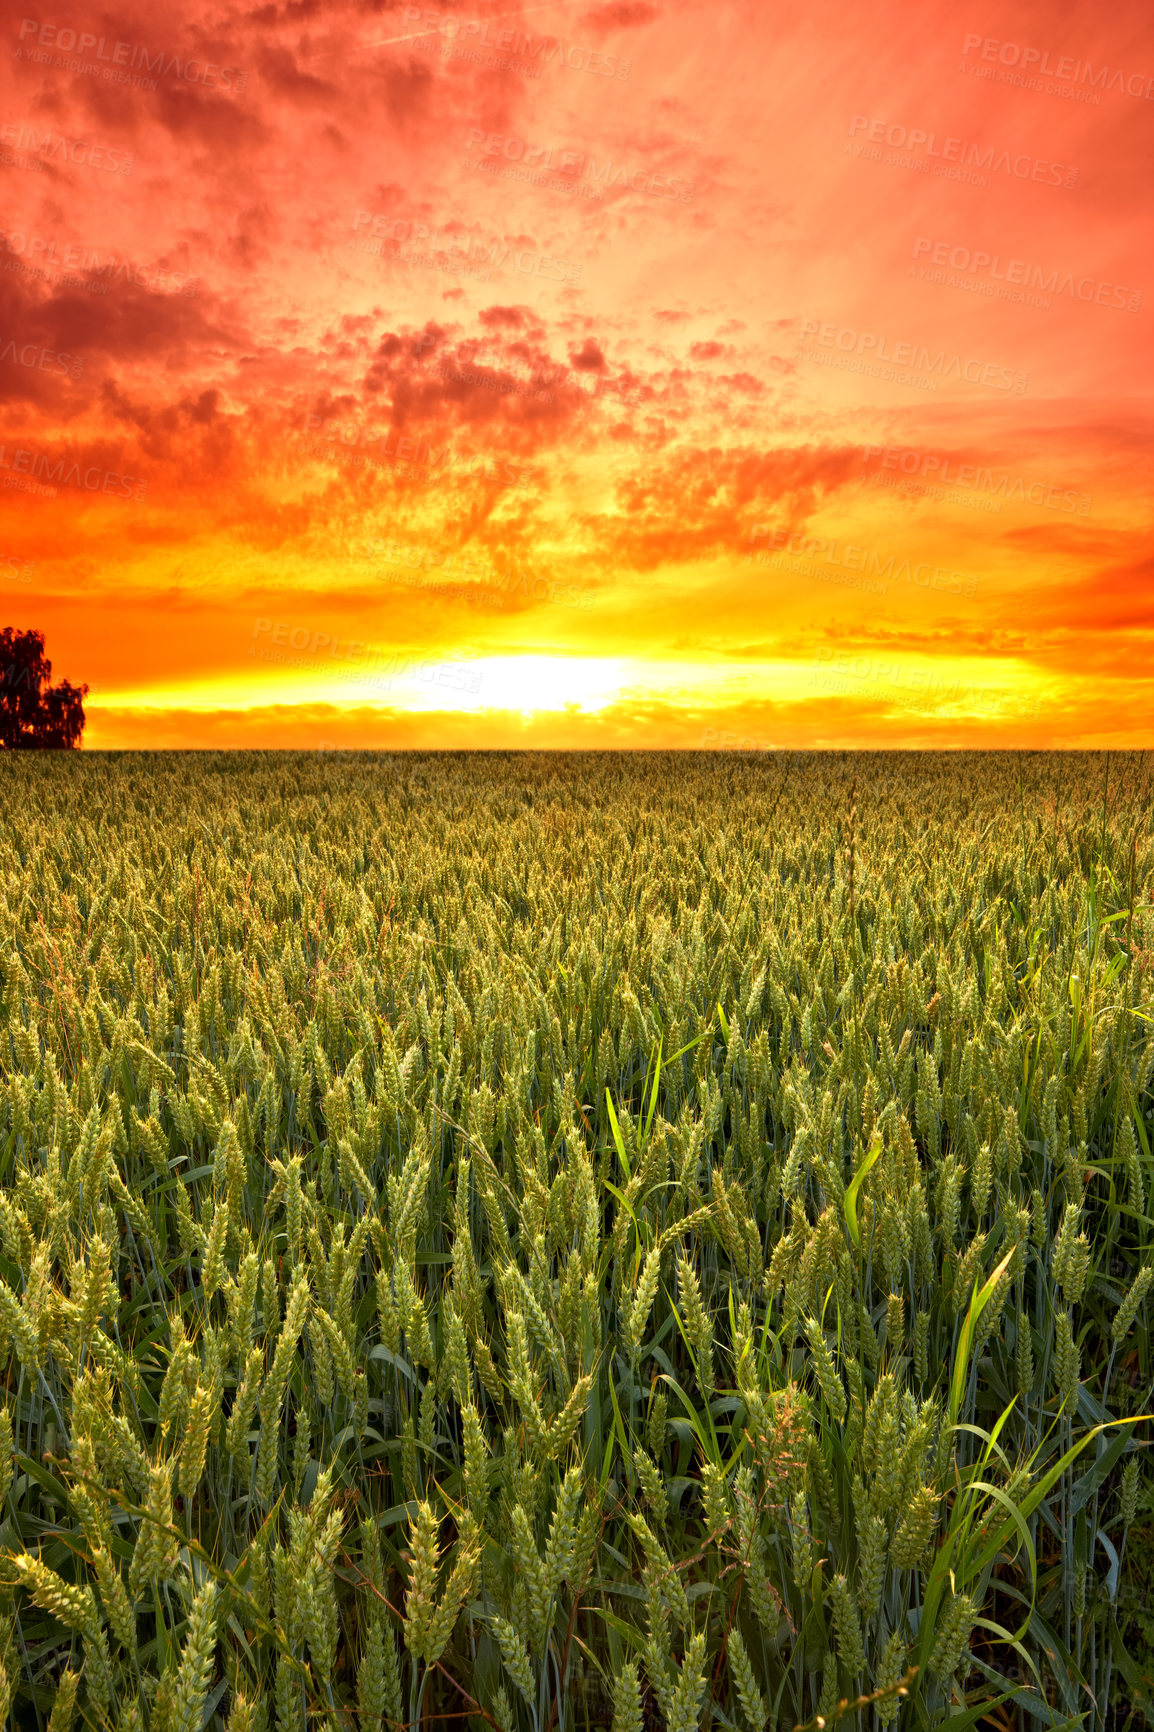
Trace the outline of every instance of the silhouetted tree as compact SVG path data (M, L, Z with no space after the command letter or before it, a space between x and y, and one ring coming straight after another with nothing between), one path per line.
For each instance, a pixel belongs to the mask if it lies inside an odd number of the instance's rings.
M75 686L66 681L51 686L51 663L44 656L45 640L41 632L34 630L22 632L8 626L0 632L0 749L55 749L77 747L85 725L83 700L90 688L86 685Z

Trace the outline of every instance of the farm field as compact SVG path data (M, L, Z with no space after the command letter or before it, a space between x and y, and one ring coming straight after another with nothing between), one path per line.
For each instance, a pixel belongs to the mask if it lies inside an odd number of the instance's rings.
M489 1726L507 1732L773 1727L1135 1728L1154 1724L1150 1294L1154 1273L1154 916L1149 766L1140 755L35 754L9 757L0 776L0 1694L15 1727L250 1732Z

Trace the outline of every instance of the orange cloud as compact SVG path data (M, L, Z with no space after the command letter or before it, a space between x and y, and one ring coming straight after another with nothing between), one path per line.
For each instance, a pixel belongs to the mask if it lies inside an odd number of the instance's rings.
M1154 267L1147 151L1154 61L1146 13L1132 0L1103 12L1080 0L1057 16L1028 0L994 23L933 6L913 23L893 0L711 9L700 0L509 8L484 0L364 6L348 0L224 10L187 0L167 11L118 0L117 8L14 14L0 56L0 589L7 622L41 626L60 672L93 687L89 744L313 744L313 734L350 744L698 745L704 732L793 745L1140 743L1148 735L1151 616L1149 359ZM477 702L447 709L402 678L383 695L334 666L342 642L376 668L416 657L488 671ZM316 648L279 663L252 652L281 628ZM828 657L876 671L828 686Z

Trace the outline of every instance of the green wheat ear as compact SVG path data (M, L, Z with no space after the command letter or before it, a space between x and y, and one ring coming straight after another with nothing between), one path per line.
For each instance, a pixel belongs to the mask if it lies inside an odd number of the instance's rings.
M643 1721L640 1683L637 1666L628 1661L615 1676L612 1683L613 1713L613 1732L642 1732Z
M1154 866L1142 765L1082 754L1022 759L812 755L797 778L760 759L461 759L450 754L318 764L309 755L14 765L0 793L0 1516L10 1529L0 1614L0 1704L19 1722L197 1732L210 1708L232 1732L399 1728L462 1713L514 1732L572 1732L587 1712L626 1728L699 1725L705 1709L734 1726L935 1725L1019 1687L996 1668L1016 1640L1056 1718L1102 1732L1140 1627L1126 1620L1143 1584L1148 1331L1154 927L1142 888ZM1014 1597L1034 1608L1023 1632L997 1621ZM1092 1478L1077 1458L1100 1439Z

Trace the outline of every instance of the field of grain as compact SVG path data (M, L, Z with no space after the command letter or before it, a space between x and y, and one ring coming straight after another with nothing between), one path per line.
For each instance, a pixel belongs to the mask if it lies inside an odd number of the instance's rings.
M0 1697L17 1727L256 1732L430 1726L528 1732L817 1726L1102 1728L1151 1725L1150 1338L1154 921L1149 779L1144 759L1100 756L124 756L28 754L0 775Z

